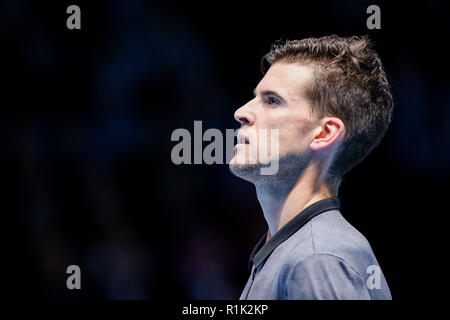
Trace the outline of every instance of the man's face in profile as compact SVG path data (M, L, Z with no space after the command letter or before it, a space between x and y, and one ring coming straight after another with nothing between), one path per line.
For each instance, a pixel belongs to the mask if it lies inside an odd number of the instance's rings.
M313 129L316 128L317 121L310 113L310 104L304 94L304 90L312 80L313 74L313 69L306 65L277 62L271 66L254 91L255 97L235 112L235 119L241 123L241 127L238 132L238 142L235 147L234 155L230 163L230 169L235 175L252 182L257 182L261 177L259 168L263 165L259 160L258 152L262 147L270 157L274 156L271 152L271 130L278 129L279 140L274 143L279 142L279 148L280 174L294 173L292 169L302 170L309 158L309 145L313 138ZM266 137L262 134L266 130Z

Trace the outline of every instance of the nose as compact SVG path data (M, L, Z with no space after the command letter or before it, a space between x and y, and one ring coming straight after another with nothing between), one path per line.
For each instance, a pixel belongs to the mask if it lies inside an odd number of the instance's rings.
M251 125L253 124L255 120L255 116L253 112L251 110L250 112L249 103L248 103L243 106L239 108L235 111L234 116L235 120L239 122L241 125Z

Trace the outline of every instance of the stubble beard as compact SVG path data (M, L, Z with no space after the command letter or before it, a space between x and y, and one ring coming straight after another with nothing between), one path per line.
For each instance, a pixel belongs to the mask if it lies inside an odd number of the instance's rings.
M236 176L250 182L263 188L278 188L283 189L292 187L305 170L311 157L307 154L288 154L279 158L279 169L277 173L273 175L262 175L260 170L268 165L258 163L254 164L248 163L243 164L230 162L229 167L231 172Z

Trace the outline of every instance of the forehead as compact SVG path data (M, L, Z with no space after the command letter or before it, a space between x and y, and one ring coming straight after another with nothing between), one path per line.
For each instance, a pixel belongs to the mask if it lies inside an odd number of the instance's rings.
M284 98L288 100L295 101L303 98L303 90L308 83L312 80L313 74L313 68L307 65L296 63L277 62L271 66L263 78L258 85L256 89L257 92L264 91L274 91L280 94Z

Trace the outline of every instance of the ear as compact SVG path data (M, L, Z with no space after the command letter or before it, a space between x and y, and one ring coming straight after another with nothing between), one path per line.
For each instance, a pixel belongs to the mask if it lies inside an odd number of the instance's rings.
M342 140L345 134L345 127L343 122L339 118L333 117L326 117L321 119L318 128L315 129L314 137L310 145L311 149L316 150L321 150L329 147L338 142Z

